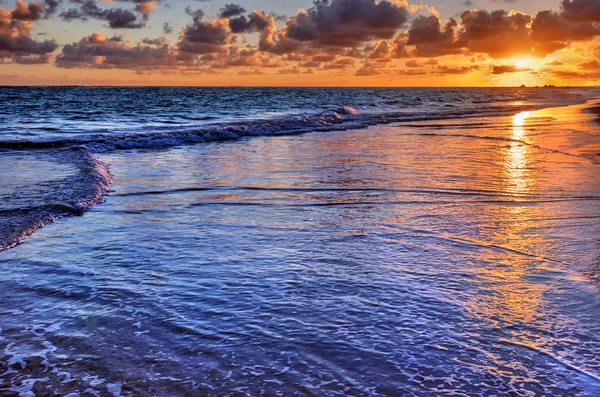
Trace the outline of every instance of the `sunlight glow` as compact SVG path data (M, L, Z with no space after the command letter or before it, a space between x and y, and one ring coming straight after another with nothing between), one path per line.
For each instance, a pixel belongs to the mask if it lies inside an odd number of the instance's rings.
M529 62L528 60L516 60L515 63L516 66L520 68L524 68L528 66Z
M516 127L522 127L524 124L525 120L529 117L530 113L528 112L522 112L513 116L513 125Z

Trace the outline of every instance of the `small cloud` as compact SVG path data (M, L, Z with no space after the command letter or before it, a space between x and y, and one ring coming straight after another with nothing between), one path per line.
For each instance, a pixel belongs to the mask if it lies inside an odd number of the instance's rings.
M494 65L492 69L492 74L498 75L500 74L513 73L530 71L531 69L530 68L520 67L512 65Z

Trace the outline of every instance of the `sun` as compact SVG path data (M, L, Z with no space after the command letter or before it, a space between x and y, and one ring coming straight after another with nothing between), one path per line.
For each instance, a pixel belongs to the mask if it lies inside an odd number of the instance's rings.
M516 66L520 68L524 68L528 66L529 62L528 60L516 60L515 63Z

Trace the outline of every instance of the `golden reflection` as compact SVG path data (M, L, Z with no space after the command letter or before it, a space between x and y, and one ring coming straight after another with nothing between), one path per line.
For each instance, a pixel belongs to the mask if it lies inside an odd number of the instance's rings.
M531 188L530 179L528 173L528 161L529 149L527 145L522 142L526 136L525 125L526 121L530 116L530 112L521 112L513 117L513 123L511 139L512 140L505 163L505 168L512 190L518 193L527 193Z
M466 307L472 315L503 322L505 324L526 323L534 320L538 312L542 296L546 288L544 284L527 281L527 276L546 270L552 265L543 249L545 236L536 231L538 226L534 220L544 218L542 207L535 205L522 204L518 202L531 200L527 195L535 192L536 184L535 173L532 168L533 158L537 155L534 149L525 143L528 139L526 128L530 119L538 114L534 112L522 112L512 117L510 127L505 133L510 142L508 148L499 150L500 159L499 164L503 176L504 190L512 196L513 204L486 207L482 216L495 223L496 227L492 233L481 239L481 246L491 245L497 249L486 249L478 252L478 260L483 266L475 270L483 283L485 292L477 296Z
M514 116L513 117L513 124L515 128L514 130L513 128L513 133L514 135L516 129L520 126L521 131L517 131L523 133L524 133L523 127L527 118L529 118L530 114L530 112L521 112Z

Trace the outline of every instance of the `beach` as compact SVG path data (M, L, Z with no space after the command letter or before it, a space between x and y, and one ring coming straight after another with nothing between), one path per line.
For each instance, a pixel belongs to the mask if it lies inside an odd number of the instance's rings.
M205 119L167 125L174 115L149 112L123 131L114 128L126 110L114 109L78 122L65 104L61 121L25 136L18 133L25 121L17 120L2 138L0 160L5 181L16 171L23 177L1 189L4 245L0 260L0 393L7 396L52 393L71 396L236 395L301 396L452 395L597 396L600 392L600 272L600 129L590 108L598 110L598 91L483 90L398 91L292 91L281 95L280 108L266 115L267 102L245 110L234 101ZM216 95L237 96L252 102L253 92L224 91ZM376 97L388 102L374 104Z

